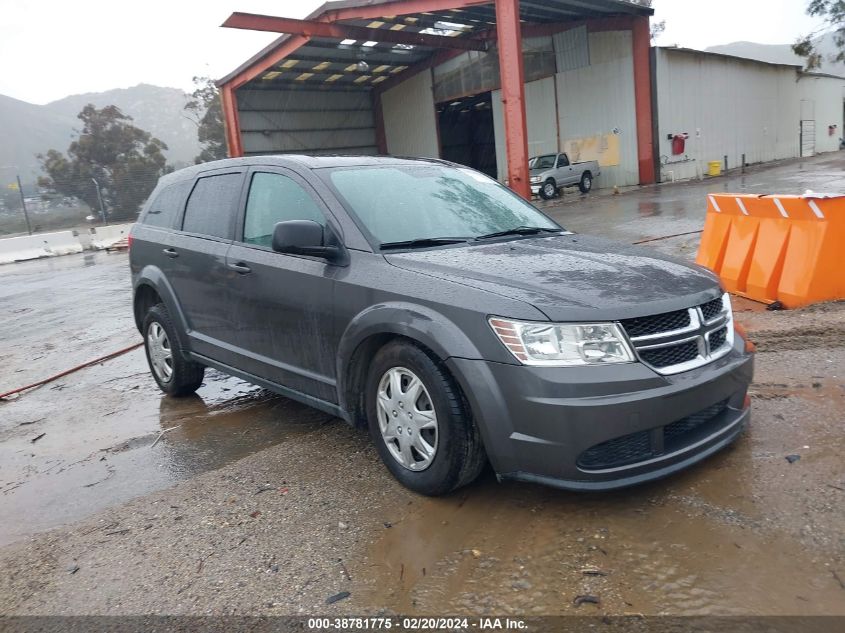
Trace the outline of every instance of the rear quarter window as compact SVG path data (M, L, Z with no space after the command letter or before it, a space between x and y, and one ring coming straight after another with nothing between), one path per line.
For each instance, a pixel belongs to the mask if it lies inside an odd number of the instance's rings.
M191 181L183 181L168 186L162 189L155 195L141 221L144 225L167 228L175 228L184 206L186 197L191 185Z
M231 173L202 177L197 180L187 202L182 228L183 231L225 239L232 239L234 219L243 181L243 173Z

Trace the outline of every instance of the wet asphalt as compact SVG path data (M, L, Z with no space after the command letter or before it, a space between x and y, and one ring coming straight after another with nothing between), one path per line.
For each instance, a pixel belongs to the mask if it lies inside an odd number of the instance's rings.
M386 473L365 435L324 414L210 370L196 397L179 400L163 397L148 374L142 349L85 369L0 404L0 586L0 614L178 613L205 614L391 613L540 614L845 614L845 304L830 304L797 311L769 312L742 300L734 307L759 346L751 427L734 446L681 475L649 485L609 494L573 494L525 484L499 484L489 472L477 483L443 499L425 499L403 489ZM140 341L132 319L126 255L98 253L0 266L0 393ZM631 242L700 230L706 192L794 193L845 190L845 159L836 154L761 168L717 179L586 196L570 193L541 207L569 228ZM648 242L650 247L689 258L695 257L697 234ZM573 604L578 595L595 595L600 604ZM324 601L344 590L351 595L329 606Z

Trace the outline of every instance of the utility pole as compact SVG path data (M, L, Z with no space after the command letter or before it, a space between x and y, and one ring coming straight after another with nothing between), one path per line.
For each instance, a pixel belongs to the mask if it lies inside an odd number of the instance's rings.
M27 210L26 205L24 194L22 187L21 182L19 175L16 175L17 184L21 200L23 212L25 219L28 233L31 237L32 233L31 226Z
M100 187L98 182L93 176L91 180L92 180L95 185L101 213L101 217L104 225L108 225L102 197Z

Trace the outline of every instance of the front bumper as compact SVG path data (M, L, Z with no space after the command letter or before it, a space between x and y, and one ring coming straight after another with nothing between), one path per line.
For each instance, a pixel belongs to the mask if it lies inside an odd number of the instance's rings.
M753 356L743 351L744 341L736 336L735 347L728 355L700 368L672 376L660 376L641 363L575 368L534 367L452 358L448 362L469 401L493 467L501 478L533 481L571 490L604 490L624 487L670 475L703 459L731 443L740 434L751 416L745 398L753 373Z
M531 184L530 187L531 191L533 195L539 195L540 190L541 188L541 184L539 183L537 184Z

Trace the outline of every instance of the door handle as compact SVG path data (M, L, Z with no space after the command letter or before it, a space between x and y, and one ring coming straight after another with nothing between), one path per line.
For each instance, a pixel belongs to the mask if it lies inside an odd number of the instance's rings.
M240 274L247 274L251 272L251 268L242 262L237 262L235 263L231 263L227 266L232 270L236 271Z
M178 257L179 253L176 250L172 248L165 248L164 250L163 248L163 253L170 258L174 258Z

